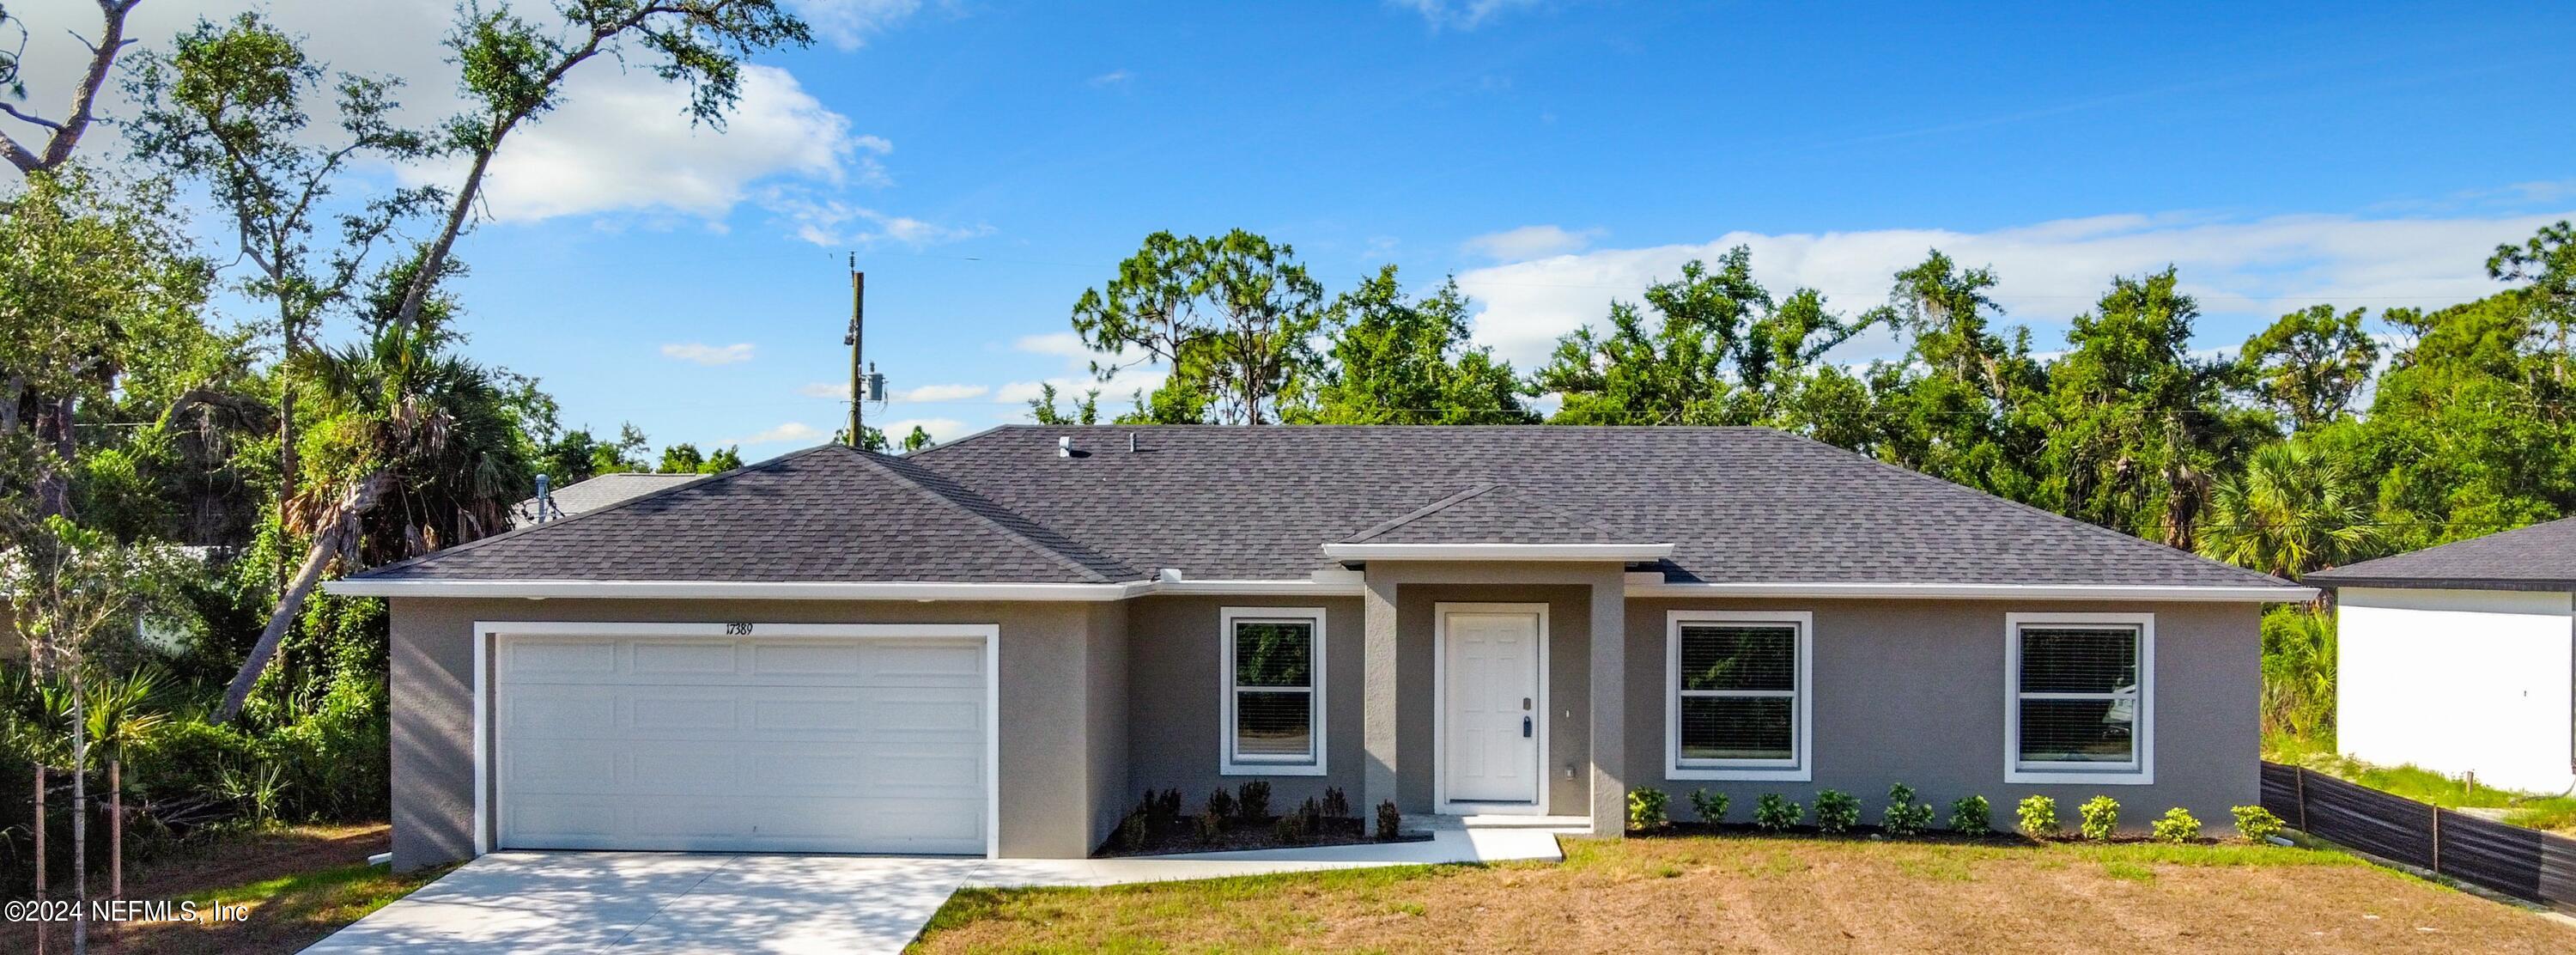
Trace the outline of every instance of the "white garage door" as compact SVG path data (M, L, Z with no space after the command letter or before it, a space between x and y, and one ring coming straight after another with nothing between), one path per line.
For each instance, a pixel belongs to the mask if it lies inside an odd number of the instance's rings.
M978 639L704 638L504 635L498 642L496 709L498 839L504 848L981 854L985 851L984 648Z

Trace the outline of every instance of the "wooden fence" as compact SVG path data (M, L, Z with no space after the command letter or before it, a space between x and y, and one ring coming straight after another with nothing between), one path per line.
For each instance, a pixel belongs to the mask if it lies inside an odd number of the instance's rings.
M2511 896L2576 911L2576 840L2459 813L2347 782L2322 773L2267 761L2262 764L2262 804L2292 827L2332 842Z

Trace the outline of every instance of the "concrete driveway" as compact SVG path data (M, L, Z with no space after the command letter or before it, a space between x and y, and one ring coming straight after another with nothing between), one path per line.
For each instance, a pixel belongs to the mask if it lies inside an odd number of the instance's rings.
M331 955L384 952L425 953L712 952L716 953L898 952L966 879L987 863L983 859L604 852L502 852L486 855L330 936L306 951Z

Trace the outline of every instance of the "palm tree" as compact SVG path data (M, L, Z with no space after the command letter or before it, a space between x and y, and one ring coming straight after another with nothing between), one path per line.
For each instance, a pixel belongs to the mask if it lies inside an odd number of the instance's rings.
M122 899L122 834L125 820L122 798L122 764L129 749L153 733L168 720L169 714L153 705L164 693L165 681L156 671L138 669L122 677L109 676L99 681L89 690L86 726L91 747L101 752L107 767L110 803L110 899Z
M2338 565L2368 554L2382 539L2363 488L2339 465L2300 439L2262 446L2250 458L2243 472L2219 483L2210 501L2210 516L2202 526L2197 548L2202 555L2293 580L2318 568Z
M305 379L317 422L306 429L305 476L281 517L288 530L313 541L266 626L226 693L218 721L235 718L310 593L335 563L345 568L375 566L499 532L507 527L507 506L533 493L533 465L506 376L451 353L456 336L443 327L452 307L442 299L415 324L381 323L367 344L308 350L285 372ZM374 304L380 309L397 307L408 264L388 271Z

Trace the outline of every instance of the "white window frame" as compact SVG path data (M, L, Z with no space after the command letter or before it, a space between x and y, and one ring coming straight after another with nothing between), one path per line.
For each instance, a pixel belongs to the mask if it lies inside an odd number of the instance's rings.
M2005 707L2005 781L2009 783L2053 783L2099 785L2148 785L2154 783L2155 675L2155 634L2153 613L2012 613L2006 614L2004 687ZM2027 762L2020 759L2019 744L2020 729L2021 633L2027 627L2100 626L2133 626L2137 629L2139 682L2133 740L2133 760L2127 763L2075 762ZM2030 694L2039 698L2097 698L2098 694Z
M1761 610L1677 610L1668 612L1664 691L1666 707L1666 778L1677 780L1813 781L1814 637L1813 613L1809 611ZM1796 673L1792 759L1783 760L1684 760L1681 756L1681 707L1680 640L1683 626L1703 623L1756 623L1790 625L1796 630ZM1693 695L1780 695L1776 690L1760 693L1692 691Z
M1220 616L1220 657L1219 688L1221 696L1220 774L1227 776L1318 776L1327 775L1326 614L1324 608L1250 607L1223 607ZM1238 693L1243 689L1236 685L1236 621L1294 621L1311 623L1310 697L1312 757L1285 757L1273 755L1238 755L1236 725ZM1254 688L1264 692L1282 692L1289 688Z

